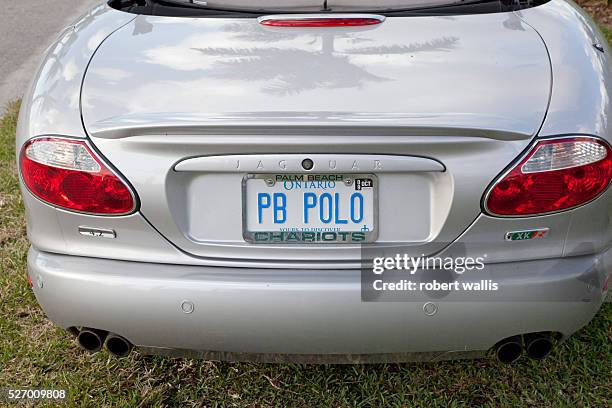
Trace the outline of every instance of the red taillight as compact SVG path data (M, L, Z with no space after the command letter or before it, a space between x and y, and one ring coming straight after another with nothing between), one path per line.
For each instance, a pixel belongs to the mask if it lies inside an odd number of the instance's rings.
M27 187L35 196L48 203L69 210L93 214L110 215L120 215L132 212L135 207L135 200L130 188L96 156L84 141L79 140L49 137L32 139L25 144L20 154L20 164L23 181Z
M344 27L367 26L381 24L384 20L384 18L378 16L366 17L343 17L339 16L333 17L324 17L306 16L302 17L280 16L267 16L259 19L260 24L273 27Z
M549 139L538 142L523 159L504 176L494 184L485 196L485 209L493 215L512 216L521 216L550 213L575 207L590 201L603 192L608 186L612 178L612 149L608 143L599 139L587 137L567 137L555 139Z

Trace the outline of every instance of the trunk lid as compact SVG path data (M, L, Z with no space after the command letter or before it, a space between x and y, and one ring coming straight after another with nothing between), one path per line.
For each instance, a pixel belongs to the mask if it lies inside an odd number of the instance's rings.
M266 28L250 18L183 18L140 16L106 40L94 56L83 83L82 111L85 127L94 144L131 181L140 197L142 214L172 243L189 253L211 260L240 260L244 262L293 262L294 266L323 262L332 267L359 259L359 245L254 245L242 239L242 181L247 174L288 172L279 167L280 162L297 172L300 159L315 155L319 163L348 160L350 154L360 156L357 171L349 165L342 173L376 173L379 181L379 221L378 242L408 245L419 255L435 252L457 238L480 213L480 198L491 180L520 153L537 133L546 112L551 83L550 65L544 45L537 33L512 13L443 17L394 17L375 27L339 28ZM245 166L231 167L238 159ZM377 169L377 163L384 163L385 170Z

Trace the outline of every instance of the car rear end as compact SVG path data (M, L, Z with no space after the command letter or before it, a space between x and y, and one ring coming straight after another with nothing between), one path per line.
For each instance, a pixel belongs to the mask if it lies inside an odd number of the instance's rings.
M605 298L610 260L610 130L607 121L610 78L608 56L592 46L602 38L573 6L556 0L539 7L495 12L448 12L453 18L421 11L353 8L350 3L327 2L327 10L304 1L293 8L253 10L239 3L190 8L186 15L167 15L173 4L101 6L67 32L49 53L25 101L17 143L30 241L29 272L38 299L48 316L61 327L70 328L93 351L107 338L115 355L134 345L148 352L199 355L212 358L334 362L425 360L479 355L495 347L505 361L533 343L543 348L570 335L591 319ZM418 272L420 282L497 283L502 291L447 292L416 291L390 297L369 293L368 258L391 251L412 257L482 258L486 269L450 274ZM578 27L562 28L571 41L556 43L559 16L570 14ZM563 63L569 58L579 61L572 69Z

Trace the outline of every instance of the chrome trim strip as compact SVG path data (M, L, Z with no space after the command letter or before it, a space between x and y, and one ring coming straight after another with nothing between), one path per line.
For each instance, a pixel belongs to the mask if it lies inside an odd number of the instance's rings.
M302 161L307 158L313 160L314 166L311 172L328 173L358 174L371 173L436 172L445 172L445 166L437 160L420 156L343 154L263 154L241 155L222 155L193 157L182 160L173 167L175 172L253 173L280 173L284 174L303 173Z

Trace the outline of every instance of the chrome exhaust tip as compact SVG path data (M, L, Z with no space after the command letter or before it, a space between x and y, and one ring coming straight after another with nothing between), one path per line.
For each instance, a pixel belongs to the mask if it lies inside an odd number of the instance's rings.
M526 352L528 356L532 359L537 360L542 360L549 356L551 352L553 347L553 343L551 335L548 333L534 333L530 334L524 335L524 340Z
M89 328L84 328L78 333L77 338L78 344L84 349L92 353L99 352L103 345L108 333L105 331Z
M498 360L503 363L508 364L512 363L518 360L522 354L523 350L522 344L520 336L514 336L503 340L497 345L496 350L496 356Z
M114 334L109 334L107 338L105 343L106 347L110 354L111 354L117 358L123 358L129 356L133 348L133 346L129 341L122 337L118 335Z

